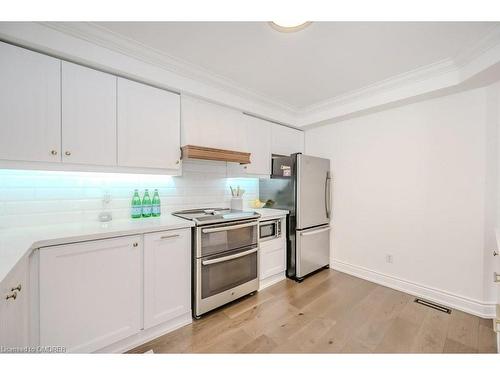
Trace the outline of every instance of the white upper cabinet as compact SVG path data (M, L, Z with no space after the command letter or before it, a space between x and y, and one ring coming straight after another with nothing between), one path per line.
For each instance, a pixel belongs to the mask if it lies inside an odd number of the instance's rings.
M60 162L61 126L60 60L4 43L0 43L0 159L23 161Z
M182 145L191 145L215 148L236 151L247 152L247 146L244 122L244 115L239 111L226 107L188 96L182 94L182 132L181 141Z
M299 152L304 152L304 134L302 131L290 128L282 125L272 124L272 136L271 149L273 154L288 155Z
M180 157L180 100L179 95L163 90L125 79L118 78L118 120L118 166L130 167L168 169L178 169Z
M247 174L267 175L271 175L271 127L272 123L250 116L244 116L245 124L245 128L248 150L251 154L251 163L245 166Z
M62 67L62 162L96 165L116 166L116 77L111 75L81 66L63 61Z

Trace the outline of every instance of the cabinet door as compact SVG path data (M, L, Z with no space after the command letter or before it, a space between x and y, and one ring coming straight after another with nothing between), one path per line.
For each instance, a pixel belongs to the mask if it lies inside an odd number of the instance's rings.
M23 161L60 162L61 127L60 84L60 60L4 43L0 43L0 159Z
M261 242L260 246L260 250L259 267L260 268L259 279L262 280L274 275L281 274L285 271L286 267L286 244L283 238Z
M180 157L180 100L179 95L129 80L118 78L118 166L169 169L178 169Z
M0 346L7 348L23 347L28 345L28 305L27 262L24 261L18 265L11 276L4 280L0 297Z
M271 146L273 154L284 155L289 155L295 153L304 152L304 134L302 131L286 127L281 125L273 124L272 129L272 144Z
M251 154L251 163L245 167L248 174L269 175L271 174L271 127L272 123L256 118L249 116L244 116L245 122L245 126L248 150Z
M140 235L44 248L40 249L39 281L40 295L40 345L65 346L68 352L92 352L138 332L141 328L142 292L142 244Z
M184 314L191 311L191 260L190 229L183 229L147 234L144 237L144 328L146 329Z
M116 164L116 77L105 73L63 61L62 67L62 162L112 166Z
M199 99L183 95L182 100L182 145L191 145L215 148L236 151L247 152L246 135L244 123L245 121L243 113L236 110Z

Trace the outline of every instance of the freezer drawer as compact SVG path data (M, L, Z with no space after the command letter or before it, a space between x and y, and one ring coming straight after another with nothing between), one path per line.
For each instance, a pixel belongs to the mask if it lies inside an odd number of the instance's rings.
M305 230L297 230L296 235L296 277L301 278L329 264L330 232L330 227L328 225Z

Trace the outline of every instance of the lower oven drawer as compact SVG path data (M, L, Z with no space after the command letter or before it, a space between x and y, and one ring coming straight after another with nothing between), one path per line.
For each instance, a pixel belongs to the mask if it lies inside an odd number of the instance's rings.
M254 248L241 251L228 252L216 257L207 257L201 259L201 298L207 298L257 278L257 273L258 269L257 264L257 248Z
M200 258L196 260L196 279L195 302L195 314L199 315L258 289L258 247L255 247L237 250L238 251L225 252L216 256Z

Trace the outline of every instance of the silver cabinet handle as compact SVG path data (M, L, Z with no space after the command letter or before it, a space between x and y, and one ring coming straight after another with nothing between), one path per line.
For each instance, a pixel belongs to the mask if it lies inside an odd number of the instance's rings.
M66 151L65 154L66 156L70 156L71 154L71 152L70 151Z
M134 244L133 242L133 247L138 247L138 243L136 241Z
M168 239L180 237L180 235L178 234L172 234L174 235L169 235L161 236L160 239Z
M207 265L219 263L234 259L236 259L254 253L258 251L258 248L254 248L243 252L232 255L227 256L209 260L206 260L202 261L202 265Z
M58 152L56 150L52 150L50 151L51 155L57 155Z
M7 295L5 299L7 300L11 299L15 300L17 297L17 292L13 292L12 294Z
M210 228L202 229L203 234L204 233L212 233L225 231L242 228L253 226L257 226L258 222L256 221L254 222L248 223L222 227Z
M327 228L324 228L316 230L305 232L300 232L300 235L303 236L307 236L316 234L328 231L330 230L330 227L325 227Z
M499 254L499 252L495 250L493 252L493 256L498 256Z

